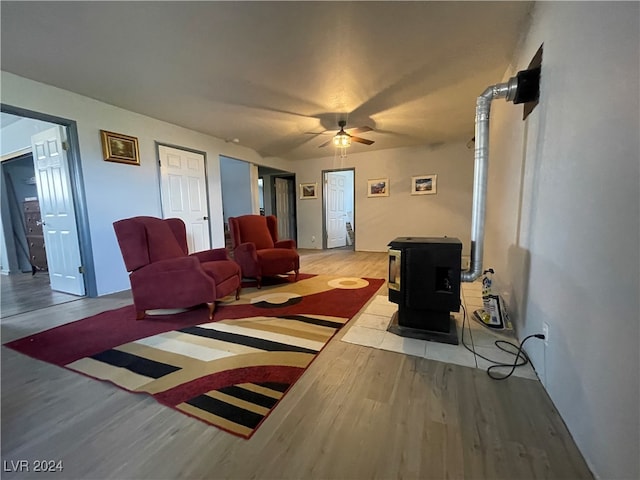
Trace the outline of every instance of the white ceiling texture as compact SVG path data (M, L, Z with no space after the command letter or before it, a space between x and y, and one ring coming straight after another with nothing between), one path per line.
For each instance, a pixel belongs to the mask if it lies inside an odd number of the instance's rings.
M431 145L472 138L476 97L488 86L501 81L530 19L531 2L303 2L1 2L1 69L114 105L224 139L238 138L240 143L264 155L296 160L332 155L332 146L318 149L337 129L338 120L347 120L347 127L369 126L375 130L357 135L375 141L374 145L353 144L352 152L416 145Z

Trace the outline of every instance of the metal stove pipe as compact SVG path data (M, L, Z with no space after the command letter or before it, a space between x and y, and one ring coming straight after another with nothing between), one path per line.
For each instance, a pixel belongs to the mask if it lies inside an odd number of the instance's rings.
M489 128L490 108L492 100L498 98L504 98L508 101L514 101L518 87L518 77L512 77L508 82L494 85L489 87L477 98L475 122L475 152L474 175L470 257L469 269L461 273L461 280L465 282L471 282L477 279L482 273L486 201L488 166L489 142Z

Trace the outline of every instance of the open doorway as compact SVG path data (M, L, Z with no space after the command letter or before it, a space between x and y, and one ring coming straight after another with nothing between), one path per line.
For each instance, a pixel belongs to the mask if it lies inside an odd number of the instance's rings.
M295 186L295 174L281 170L252 164L245 161L227 157L220 155L220 168L222 192L223 212L225 227L225 245L229 251L231 247L231 240L228 225L228 218L247 214L276 215L278 222L278 233L280 239L292 239L297 241L297 232Z
M323 170L323 249L329 249L338 248L355 250L355 169Z
M81 253L77 216L78 190L79 159L75 156L77 151L77 133L74 122L3 105L0 116L2 129L1 165L2 197L0 241L2 284L2 316L5 317L77 299L89 294L95 297L95 278L87 282L87 269L93 272L92 261L84 263Z
M260 182L259 187L262 195L261 202L261 214L267 215L275 215L278 220L278 233L280 239L291 239L297 242L297 222L295 174L282 170L259 166L258 173Z

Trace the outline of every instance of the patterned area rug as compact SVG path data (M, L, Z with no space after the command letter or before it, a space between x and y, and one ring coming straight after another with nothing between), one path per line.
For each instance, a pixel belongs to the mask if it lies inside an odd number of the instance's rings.
M207 308L203 307L176 314L147 316L144 320L136 321L133 305L103 313L8 343L8 347L37 359L52 363L97 379L108 381L128 391L149 394L162 404L244 438L250 437L338 330L361 309L380 287L385 280L301 275L299 282L276 284L243 290L240 300L230 299L218 303L213 323L209 321Z

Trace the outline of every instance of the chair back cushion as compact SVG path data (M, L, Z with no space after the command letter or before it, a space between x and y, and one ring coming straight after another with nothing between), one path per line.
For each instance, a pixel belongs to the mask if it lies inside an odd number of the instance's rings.
M231 231L234 244L234 248L243 243L254 243L257 250L270 248L274 248L274 241L267 225L267 221L265 217L260 215L246 215L238 217L229 217L229 224Z
M149 258L151 263L163 260L186 256L171 228L167 221L159 219L153 219L154 221L145 222L145 228L147 235L147 239L149 250Z
M158 218L140 216L118 221L113 224L127 270L131 272L143 266L156 261L186 256L186 235L184 248L174 233L169 222Z
M183 255L188 255L189 251L188 250L186 228L185 224L183 220L178 218L169 218L164 220L169 226L178 243L181 248Z

